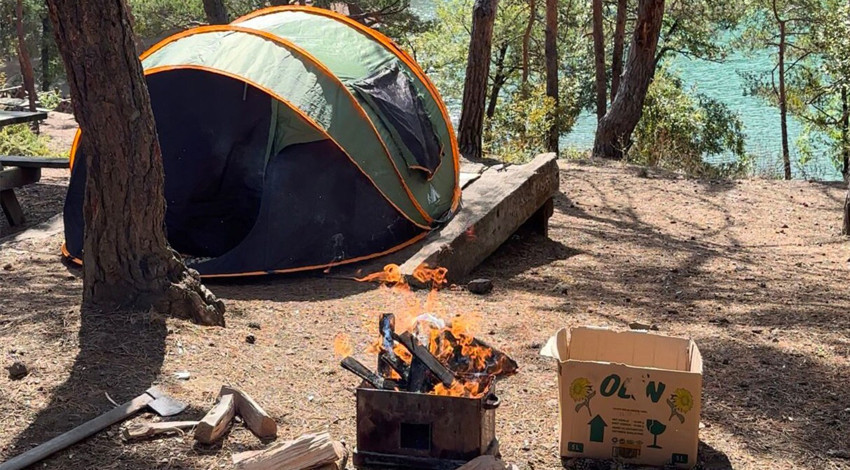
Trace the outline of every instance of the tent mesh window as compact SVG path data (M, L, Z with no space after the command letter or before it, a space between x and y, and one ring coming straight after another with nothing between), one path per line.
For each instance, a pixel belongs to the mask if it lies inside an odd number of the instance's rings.
M350 84L381 118L401 151L404 158L410 168L424 171L429 175L433 174L440 165L442 153L441 146L432 126L432 122L425 110L424 106L407 75L400 70L397 63L392 63L364 79Z

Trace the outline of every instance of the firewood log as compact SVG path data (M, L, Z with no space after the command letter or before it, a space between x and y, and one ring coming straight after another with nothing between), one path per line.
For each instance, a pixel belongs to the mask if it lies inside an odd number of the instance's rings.
M252 451L234 455L233 460L237 470L267 470L272 469L303 470L332 465L328 468L344 468L337 465L346 462L348 453L344 446L339 442L332 440L327 432L316 434L306 434L292 441L278 443L261 452Z
M233 394L225 394L220 397L219 401L204 417L195 429L195 439L204 444L211 444L223 436L235 415L236 407L235 399Z
M506 464L500 460L497 459L491 455L484 455L472 460L456 470L511 470L516 468L515 466Z
M235 397L236 403L236 411L243 419L247 428L251 430L255 435L261 439L267 439L276 437L277 433L277 424L252 397L239 388L230 386L222 386L219 396L231 394Z

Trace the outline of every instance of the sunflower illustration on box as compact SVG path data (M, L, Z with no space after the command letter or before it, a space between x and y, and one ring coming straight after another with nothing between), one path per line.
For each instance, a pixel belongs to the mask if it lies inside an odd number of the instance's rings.
M590 405L590 401L596 394L590 382L587 378L580 377L573 380L570 386L569 393L571 398L576 402L575 411L578 412L582 407L586 408L590 416L592 416Z
M671 410L670 418L667 420L671 420L675 417L679 419L680 423L684 423L686 414L693 408L694 402L691 392L683 388L677 388L674 392L666 401Z

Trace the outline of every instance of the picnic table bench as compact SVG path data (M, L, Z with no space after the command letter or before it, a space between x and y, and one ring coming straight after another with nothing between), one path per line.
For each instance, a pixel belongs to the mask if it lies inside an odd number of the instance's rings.
M38 182L41 177L41 168L66 168L70 165L68 158L56 158L17 156L0 156L0 206L10 225L14 226L23 224L25 220L23 212L14 192L15 189ZM25 123L46 119L47 112L24 112L0 110L0 128L8 125Z

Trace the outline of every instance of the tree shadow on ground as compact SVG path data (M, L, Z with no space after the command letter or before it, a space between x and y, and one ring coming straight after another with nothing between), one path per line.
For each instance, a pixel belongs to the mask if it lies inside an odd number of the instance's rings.
M61 210L67 189L67 186L45 183L39 183L16 189L15 193L23 211L25 219L25 225L10 227L6 217L0 214L0 238L20 232L47 220Z
M236 278L228 280L220 279L205 279L204 284L219 297L224 299L245 300L266 300L278 302L293 301L318 301L338 299L362 293L375 288L375 284L356 281L353 276L343 276L337 277L333 274L325 274L320 271L312 273L279 274L249 278Z
M104 313L85 309L81 315L81 324L79 330L79 352L73 363L68 379L53 390L49 404L42 408L28 427L16 437L13 446L5 451L5 457L10 458L51 439L109 410L114 406L107 398L106 394L118 403L126 402L143 393L156 380L164 359L167 330L163 319L144 313ZM87 440L49 458L45 462L48 468L154 468L161 455L137 455L120 444L116 425ZM198 409L188 413L199 414Z

